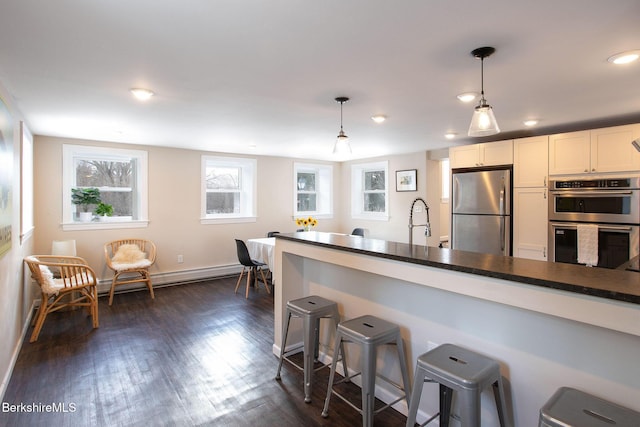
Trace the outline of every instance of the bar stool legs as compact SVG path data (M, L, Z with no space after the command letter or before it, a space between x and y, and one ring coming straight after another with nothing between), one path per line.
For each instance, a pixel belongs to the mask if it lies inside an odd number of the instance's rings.
M493 389L500 426L505 427L509 426L506 415L506 401L498 362L484 356L451 344L444 344L418 357L406 427L414 427L418 408L424 382L434 382L440 384L440 412L421 425L424 426L439 416L440 420L439 426L448 427L451 410L451 404L453 392L457 392L461 401L460 409L461 425L465 427L479 427L481 416L480 397L483 390L491 385Z
M403 399L410 400L409 389L409 379L403 343L398 326L394 324L373 316L362 316L342 323L338 327L334 347L342 352L342 358L344 364L344 351L343 342L359 344L361 351L361 372L350 376L346 367L344 368L345 376L342 380L334 383L337 357L332 362L328 385L327 394L322 414L323 417L328 417L328 412L331 395L334 394L348 404L363 416L363 426L368 427L373 426L373 418L375 414L389 407ZM397 348L403 384L402 386L387 378L382 377L383 379L403 392L403 396L377 410L374 410L375 398L375 383L376 377L381 377L376 371L377 349L379 345L395 345ZM362 385L361 398L361 408L355 406L333 388L334 384L346 382L361 374Z
M280 380L281 368L285 360L298 369L303 370L304 374L304 386L305 402L311 402L312 385L314 372L329 365L323 365L315 369L314 367L319 355L319 342L320 320L324 318L333 320L335 326L339 325L340 319L337 303L318 296L313 295L287 302L286 319L283 327L283 331L279 362L275 379ZM301 351L299 347L286 351L285 350L291 317L301 318L303 322L303 364L302 368L288 357ZM334 347L334 361L337 361L337 352ZM346 363L343 359L343 367L346 371Z

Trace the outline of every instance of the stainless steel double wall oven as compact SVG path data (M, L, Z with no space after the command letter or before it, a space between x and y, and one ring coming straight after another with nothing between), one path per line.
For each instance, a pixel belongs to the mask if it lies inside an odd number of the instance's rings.
M598 267L617 268L638 255L640 248L639 238L640 222L640 176L629 177L575 178L549 181L549 237L550 261L578 264L578 234L577 229L579 224L595 224L598 228Z

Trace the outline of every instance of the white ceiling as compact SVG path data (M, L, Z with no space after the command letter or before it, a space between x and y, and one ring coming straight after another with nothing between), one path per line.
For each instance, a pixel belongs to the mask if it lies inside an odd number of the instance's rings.
M480 89L480 63L469 51L482 46L494 46L497 52L485 61L485 92L503 132L492 140L532 134L521 122L528 118L540 118L539 133L640 121L640 63L618 67L607 62L608 56L625 50L640 49L640 0L541 0L534 2L511 0L328 0L318 1L286 0L58 0L54 1L0 0L0 79L14 97L33 134L215 151L336 160L331 151L339 130L340 112L335 96L351 97L344 107L344 130L351 140L353 159L430 150L473 141L466 134L474 106L457 101L456 94ZM127 90L132 87L150 88L158 94L145 104L134 100ZM389 120L379 126L369 118L375 114L386 114ZM459 133L453 143L443 137L448 130Z

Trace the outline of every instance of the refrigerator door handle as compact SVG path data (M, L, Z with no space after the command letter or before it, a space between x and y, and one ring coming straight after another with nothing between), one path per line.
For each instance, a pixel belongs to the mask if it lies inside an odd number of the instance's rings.
M501 215L500 222L500 247L504 255L505 247L505 221L505 217Z
M505 200L505 192L506 190L504 184L504 180L503 182L503 186L499 194L499 213L500 215L504 215L505 213L505 208L504 204Z

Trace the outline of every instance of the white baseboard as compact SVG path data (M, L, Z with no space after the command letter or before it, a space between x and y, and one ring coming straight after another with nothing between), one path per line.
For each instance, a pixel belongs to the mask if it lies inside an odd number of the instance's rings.
M242 270L242 266L238 264L199 268L170 272L156 273L151 275L152 284L154 288L177 284L192 282L222 277L237 274ZM98 281L98 290L99 294L105 294L109 292L111 284L111 279L106 279ZM136 284L118 286L115 292L120 292L147 288L146 285L140 283Z

